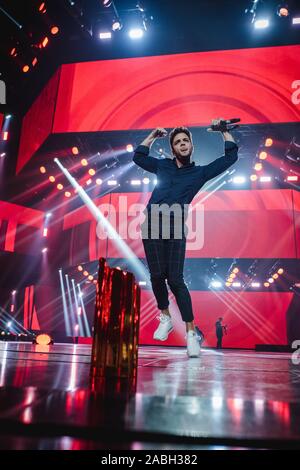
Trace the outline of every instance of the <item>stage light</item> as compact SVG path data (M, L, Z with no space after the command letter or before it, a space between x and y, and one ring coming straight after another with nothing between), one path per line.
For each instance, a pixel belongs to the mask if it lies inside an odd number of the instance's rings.
M8 323L7 321L7 327L11 327L12 323L10 320Z
M60 182L58 185L57 183L57 188L58 190L62 190L63 188L63 186Z
M245 177L241 176L237 176L235 177L234 177L232 181L233 181L233 183L237 184L241 184L245 183L246 180Z
M157 179L154 179L153 182L154 185L157 185L157 181L158 183Z
M66 198L70 198L71 196L71 192L67 191L64 193L64 194Z
M268 155L267 156L267 152L263 151L262 150L259 154L259 158L260 160L264 160L266 159Z
M98 178L96 180L96 184L99 185L103 184L102 183L102 180Z
M295 25L299 25L300 23L300 17L294 17L292 20L292 24Z
M231 273L229 277L230 279L234 279L236 276L236 274L235 273Z
M130 153L133 152L133 145L129 144L127 145L126 146L126 151Z
M88 276L89 275L88 271L85 270L83 273L84 276Z
M253 174L250 176L250 180L252 181L256 181L258 179L257 175Z
M36 57L32 60L32 65L33 67L37 64L38 60Z
M12 116L13 115L9 114L5 116L5 119L9 120L10 118L11 120Z
M265 144L265 147L269 147L273 145L273 139L271 138L266 138L265 142L264 146Z
M80 306L78 306L77 313L79 316L81 315L82 311L82 307Z
M262 19L255 20L254 25L255 29L263 29L268 27L269 25L269 20L265 18L260 18Z
M42 249L42 253L44 253L48 251L48 247L47 249L46 247Z
M17 52L15 47L11 49L10 54L12 57L16 57L17 56Z
M42 174L46 173L46 168L43 166L40 167L40 171Z
M143 37L144 31L140 28L134 28L129 31L129 37L132 39L141 39L139 38Z
M267 282L265 282L264 285L265 287L269 287L271 285Z
M139 281L139 285L145 286L146 285L147 285L146 281Z
M260 182L271 182L272 180L273 179L269 176L263 176L261 177L260 178Z
M119 31L121 30L123 26L120 20L118 19L114 19L112 25L112 30L115 31Z
M260 163L256 163L254 167L255 170L257 171L261 171L262 169L262 164Z
M287 181L291 181L295 182L298 181L298 176L294 175L293 176L289 176L287 177Z
M211 282L211 287L216 288L218 288L222 287L222 283L218 281L215 281Z
M233 282L232 285L234 287L241 287L241 283L239 282Z
M26 73L29 71L29 67L30 66L27 65L23 66L22 70L25 74Z
M88 164L87 160L86 159L82 159L81 161L81 165L83 166L87 166Z
M112 186L117 185L117 181L115 180L108 180L107 183L107 185Z
M95 170L91 168L91 170L90 168L88 172L90 176L94 176L96 173L96 171Z
M99 34L99 38L102 39L111 39L112 35L111 32L100 32Z
M4 131L3 134L3 140L5 141L9 140L8 139L9 134L8 131Z
M42 2L39 6L38 11L41 12L44 10L45 6L45 2Z
M238 273L239 271L239 267L238 269L237 267L233 269L233 273Z
M149 184L150 180L150 179L146 177L144 178L143 179L143 183L145 184Z
M277 13L279 17L288 17L289 13L289 9L287 4L280 4L277 9Z
M89 275L88 278L88 280L93 281L91 280L95 280L94 279L92 275Z
M52 35L56 35L59 31L59 28L57 26L53 26L52 28L51 26L51 33Z
M139 180L131 180L131 185L141 185L141 181Z
M78 147L74 146L71 150L73 155L78 155L79 154L79 150Z
M80 265L79 264L77 269L79 269L77 270L81 272L82 270L83 272L83 267Z
M4 152L0 154L0 157L5 157L6 155L6 153Z
M41 333L43 334L38 334L35 338L34 343L40 345L46 346L47 345L53 344L53 340L51 336L49 334Z
M269 278L268 281L270 283L274 283L274 279L273 278Z
M48 218L52 216L52 213L47 213L46 216Z
M90 185L92 183L92 179L89 179L86 181L86 185Z
M276 273L275 274L274 273L272 277L274 278L272 279L276 279L280 276Z
M12 293L12 295L15 295L17 291L15 290L13 290Z
M110 7L112 5L113 1L114 0L102 0L103 6L106 7Z
M48 228L44 228L43 231L43 237L47 237L48 235Z
M47 36L43 39L42 43L41 43L44 48L46 47L49 41L48 37Z
M260 283L256 282L252 282L251 285L251 287L260 287Z
M279 268L277 272L279 274L283 274L284 270L281 268Z
M49 175L49 181L53 183L55 182L55 177L51 175L50 177Z

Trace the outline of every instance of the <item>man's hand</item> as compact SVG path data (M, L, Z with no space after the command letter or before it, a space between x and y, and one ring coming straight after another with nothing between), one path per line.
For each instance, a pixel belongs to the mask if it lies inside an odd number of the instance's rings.
M153 138L154 139L164 137L168 134L166 130L163 128L157 128L151 132L149 137Z
M150 147L153 142L158 138L166 137L165 136L169 133L163 128L157 128L153 130L149 135L141 144L142 145L144 145Z
M210 133L212 131L217 132L215 131L221 132L223 137L224 141L229 141L235 143L235 141L230 131L228 131L226 123L224 118L219 118L217 119L213 119L211 125L215 127L215 126L218 128L215 128L211 127L207 129ZM224 121L224 124L221 124L221 121Z
M222 132L226 132L227 130L227 126L224 118L220 118L216 119L212 119L211 126L213 126L207 129L210 133L212 131L216 132L217 131ZM222 120L224 122L221 124Z

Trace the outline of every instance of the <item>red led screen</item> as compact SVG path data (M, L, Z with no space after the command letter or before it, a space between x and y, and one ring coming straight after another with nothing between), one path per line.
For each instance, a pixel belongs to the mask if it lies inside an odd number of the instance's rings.
M187 245L187 258L219 257L224 258L236 257L241 258L296 258L298 254L295 233L299 234L299 228L295 228L295 213L299 219L299 213L295 211L294 204L296 200L299 209L299 197L297 192L290 190L251 190L217 191L205 199L203 225L199 226L199 230L194 229L195 237ZM121 258L125 256L114 240L109 239L107 244L105 238L99 238L96 232L97 224L86 206L67 214L64 218L64 230L73 230L72 237L70 234L69 259L70 265L74 265L87 259L91 261L97 259L101 256L112 258ZM111 203L115 209L116 217L110 212L110 223L117 228L117 233L125 233L125 226L134 223L135 217L128 213L128 209L132 204L146 202L151 195L147 193L132 193L124 194L113 193L111 199ZM144 258L144 250L140 239L123 239L138 257ZM109 202L109 195L94 201L96 205L101 207L104 214L105 205ZM124 198L127 202L127 210L119 211L120 198ZM197 249L198 237L203 228L203 247ZM207 193L197 194L193 202L194 207Z
M83 132L154 128L158 126L173 127L180 125L193 126L206 125L215 116L232 117L240 117L243 123L296 122L300 120L299 96L300 88L296 83L299 79L300 61L300 45L192 53L112 60L62 65L53 132Z
M27 254L37 254L37 245L40 239L44 218L44 212L10 203L4 201L0 201L0 232L1 236L0 245L0 250L4 251L17 252Z
M294 293L272 292L223 292L191 291L195 322L204 334L205 338L204 346L216 346L215 323L219 317L223 317L223 324L227 326L228 334L223 336L223 347L254 348L256 344L287 344L287 312L293 297ZM139 344L161 344L163 343L153 340L153 333L158 325L156 317L158 313L155 298L151 291L143 290L141 300L141 318ZM163 344L176 346L185 346L185 325L182 321L175 301L170 306L175 330Z

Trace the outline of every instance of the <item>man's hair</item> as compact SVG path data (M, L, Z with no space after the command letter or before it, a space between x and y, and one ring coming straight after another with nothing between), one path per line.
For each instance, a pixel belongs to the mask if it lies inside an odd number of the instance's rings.
M173 149L173 147L172 145L175 138L177 134L182 133L186 133L189 138L189 139L192 143L192 135L188 128L184 127L176 127L170 132L169 137L169 138L171 149Z

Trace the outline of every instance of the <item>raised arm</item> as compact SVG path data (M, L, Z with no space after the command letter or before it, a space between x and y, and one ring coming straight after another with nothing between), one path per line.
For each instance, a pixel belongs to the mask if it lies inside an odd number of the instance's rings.
M136 164L145 170L157 174L158 162L159 161L157 158L151 157L149 155L150 148L152 144L156 139L156 138L163 137L167 135L167 131L162 128L158 128L153 130L135 150L133 160Z
M221 132L225 144L224 155L206 166L202 167L205 180L209 180L217 176L222 173L238 160L238 147L231 133L227 131L225 132ZM213 120L212 123L217 125L218 120Z

